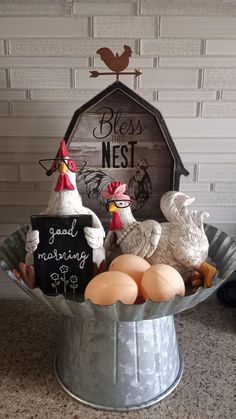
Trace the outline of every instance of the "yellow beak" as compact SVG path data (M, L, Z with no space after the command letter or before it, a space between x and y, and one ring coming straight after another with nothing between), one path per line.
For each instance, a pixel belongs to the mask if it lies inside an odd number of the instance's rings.
M108 209L110 213L113 213L118 211L118 208L112 203L110 203Z
M58 170L60 174L66 174L68 172L68 168L64 162L62 162L59 167Z

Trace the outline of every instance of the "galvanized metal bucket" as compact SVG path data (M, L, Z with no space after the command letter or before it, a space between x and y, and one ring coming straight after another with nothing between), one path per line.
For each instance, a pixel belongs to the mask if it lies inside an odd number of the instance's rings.
M11 270L18 267L19 262L23 261L25 253L24 249L26 229L22 229L10 236L0 248L0 265L7 273L10 278L25 292L63 316L64 327L62 332L61 343L57 353L55 364L55 371L58 381L69 394L78 400L91 406L107 410L133 410L152 405L166 396L176 387L181 378L183 365L176 338L173 315L193 307L207 298L224 283L236 268L236 242L225 233L210 225L206 225L205 229L210 245L209 256L219 269L219 274L215 279L212 287L208 289L199 288L197 293L184 297L177 296L169 302L159 303L148 301L139 305L128 305L118 302L110 306L98 306L90 301L73 301L66 298L62 295L51 297L45 295L37 288L33 290L28 289L24 284L17 280Z
M153 404L165 397L176 387L181 378L183 366L177 343L173 316L166 316L159 319L135 322L116 322L84 321L78 318L65 318L61 344L56 357L55 367L56 377L66 392L78 400L91 406L107 410L126 410L139 409Z

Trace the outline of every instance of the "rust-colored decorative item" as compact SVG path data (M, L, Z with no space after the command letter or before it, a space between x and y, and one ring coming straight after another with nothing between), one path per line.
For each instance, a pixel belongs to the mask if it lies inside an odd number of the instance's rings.
M97 50L97 54L99 54L102 60L111 71L112 72L100 72L96 70L90 71L91 75L90 78L96 78L101 75L116 75L116 79L119 80L119 75L133 75L137 77L142 74L138 69L128 72L123 72L128 67L129 63L129 59L132 55L132 51L130 46L124 45L124 52L120 55L117 53L114 55L112 51L107 47L103 47Z

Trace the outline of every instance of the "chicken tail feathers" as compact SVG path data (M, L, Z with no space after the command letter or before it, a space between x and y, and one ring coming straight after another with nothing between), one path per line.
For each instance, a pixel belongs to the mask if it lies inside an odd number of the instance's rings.
M184 224L193 224L199 228L204 232L204 219L210 215L206 212L201 212L194 210L189 210L189 206L195 201L195 197L191 197L181 192L172 191L168 191L161 197L160 206L163 213L167 220L167 221L175 223Z
M113 60L115 59L115 55L113 53L109 48L104 47L102 48L101 48L96 51L99 56L100 54L101 59L106 63L106 61Z
M204 219L209 217L209 213L207 212L196 211L192 211L192 217L194 224L198 226L203 232L205 231L204 228Z
M77 179L78 189L82 180L85 185L86 193L89 198L98 200L103 206L105 202L105 201L101 193L113 179L108 175L106 173L99 169L92 169L86 168L81 171L81 172L77 174Z

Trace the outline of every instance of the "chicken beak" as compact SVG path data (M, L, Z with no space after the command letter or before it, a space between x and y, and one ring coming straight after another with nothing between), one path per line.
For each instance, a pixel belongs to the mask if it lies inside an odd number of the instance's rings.
M68 169L65 163L63 162L62 162L59 167L58 170L60 174L66 174L68 171Z
M114 203L110 203L108 207L108 211L111 213L117 212L118 210L118 209L115 205Z

